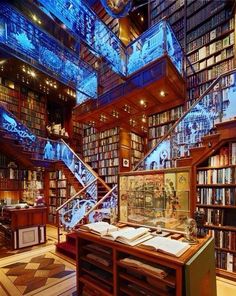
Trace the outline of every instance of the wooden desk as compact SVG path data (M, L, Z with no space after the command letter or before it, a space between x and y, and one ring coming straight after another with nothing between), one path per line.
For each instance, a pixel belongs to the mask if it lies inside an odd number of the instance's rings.
M98 295L108 296L115 295L120 295L124 296L129 295L147 295L151 296L160 295L196 296L200 295L209 296L216 296L216 290L215 266L214 255L214 240L210 237L200 240L199 244L193 246L180 257L177 258L163 253L150 251L139 247L131 247L120 243L107 240L93 234L80 231L77 235L77 287L78 295L82 295L83 288L89 292L89 289L97 291ZM168 275L162 279L151 275L146 274L140 270L125 266L119 259L130 257L139 260L145 260L146 263L162 269L166 270ZM94 254L106 259L110 264L106 266L88 257L87 254ZM202 291L206 294L198 294ZM95 249L99 246L100 250Z
M47 207L38 207L22 208L18 209L9 207L5 207L3 210L2 221L0 228L3 233L4 231L5 239L9 241L11 248L16 249L26 247L43 243L45 243L46 239L46 225Z

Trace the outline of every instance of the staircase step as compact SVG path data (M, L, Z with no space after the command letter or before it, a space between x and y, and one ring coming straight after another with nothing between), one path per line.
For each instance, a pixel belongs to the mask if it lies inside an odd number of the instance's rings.
M191 166L193 160L192 157L190 157L186 158L188 157L184 158L177 159L176 163L176 167L180 167Z
M66 241L67 242L63 242L56 244L56 250L61 253L67 256L72 259L76 259L76 247L75 243L74 245Z
M215 134L210 134L203 137L202 138L202 142L204 146L206 146L210 147L219 142L220 134L218 133L213 133Z

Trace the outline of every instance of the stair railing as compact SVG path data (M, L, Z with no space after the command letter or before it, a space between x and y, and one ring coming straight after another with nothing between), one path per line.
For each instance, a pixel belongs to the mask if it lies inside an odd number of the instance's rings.
M114 214L116 216L111 217L111 220L115 220L110 222L112 222L116 221L117 217L116 215L117 213L118 198L117 193L118 192L114 193L114 191L118 189L117 188L118 186L116 185L108 192L93 206L88 210L80 220L79 219L77 224L78 224L84 219L86 218L93 212L101 205L105 202L105 201L109 196L112 200L111 202L110 200L111 207L110 205L110 209L115 209Z
M189 157L190 148L201 146L201 140L203 136L214 132L214 125L222 120L226 120L236 115L236 70L234 69L221 75L213 81L209 87L199 98L179 119L157 143L155 147L150 150L136 166L133 170L149 170L176 167L178 158Z
M77 224L77 220L80 220L80 217L84 215L84 213L82 207L85 203L86 191L87 188L97 181L97 178L93 180L80 190L64 203L56 209L57 218L58 224L58 242L60 242L61 232L62 228L66 231L70 230L72 228ZM90 201L91 200L87 200L87 205Z

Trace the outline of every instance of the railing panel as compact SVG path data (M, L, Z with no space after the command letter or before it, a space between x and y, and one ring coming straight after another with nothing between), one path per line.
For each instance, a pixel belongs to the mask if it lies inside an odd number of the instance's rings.
M183 157L188 157L190 154L190 148L200 146L204 136L214 132L214 128L215 124L224 121L234 118L236 115L236 71L232 71L223 75L214 82L210 87L189 110L185 113L156 146L155 148L151 150L137 166L135 170L149 170L176 167L176 160Z
M0 42L6 50L11 52L15 56L33 65L56 79L68 84L90 97L97 98L97 72L89 65L83 61L72 51L63 46L62 44L41 29L40 29L7 3L0 3L0 24L1 28L0 35Z

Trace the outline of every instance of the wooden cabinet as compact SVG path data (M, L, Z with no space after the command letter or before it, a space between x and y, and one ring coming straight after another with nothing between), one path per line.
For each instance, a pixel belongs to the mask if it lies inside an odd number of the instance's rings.
M214 243L212 238L201 239L200 243L192 247L178 258L161 253L145 250L139 247L133 247L107 240L93 234L80 231L77 235L77 287L78 295L100 295L104 296L117 295L147 295L151 296L158 295L180 295L197 296L199 291L205 290L205 296L212 296L216 295L215 271L214 260ZM142 262L154 268L163 269L168 275L162 278L154 275L154 272L149 272L129 266L121 260L125 258L131 258ZM197 274L196 278L192 279L191 274L193 273ZM198 289L195 289L197 285Z
M0 225L0 230L3 234L6 240L11 248L16 249L35 245L47 242L46 241L46 221L47 207L39 207L21 208L7 207L3 209L2 223Z

